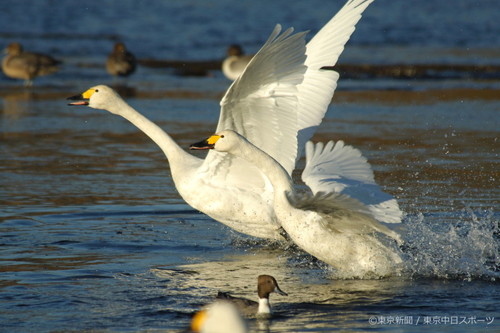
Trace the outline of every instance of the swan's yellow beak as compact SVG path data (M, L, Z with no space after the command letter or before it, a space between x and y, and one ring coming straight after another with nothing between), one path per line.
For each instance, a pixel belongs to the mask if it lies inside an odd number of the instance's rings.
M197 312L192 319L191 324L191 330L194 332L201 332L201 330L205 321L206 321L207 316L207 312L206 310L202 310L198 312Z
M79 95L73 96L66 99L70 100L74 100L76 102L72 102L67 105L73 106L78 105L89 105L89 103L88 101L90 98L96 91L95 89L89 89L83 93Z
M191 150L201 150L214 149L215 144L220 138L220 136L218 135L213 135L208 138L197 143L191 144L190 147Z

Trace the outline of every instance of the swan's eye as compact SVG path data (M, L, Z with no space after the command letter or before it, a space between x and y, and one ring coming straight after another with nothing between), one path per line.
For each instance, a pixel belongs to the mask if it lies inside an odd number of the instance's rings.
M100 90L96 89L95 88L95 92L98 92Z
M224 135L221 135L220 138L224 138Z

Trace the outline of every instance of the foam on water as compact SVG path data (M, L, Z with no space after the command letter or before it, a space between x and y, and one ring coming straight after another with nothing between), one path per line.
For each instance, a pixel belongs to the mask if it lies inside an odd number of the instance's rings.
M498 218L492 210L476 211L466 208L461 211L446 217L444 222L436 222L436 216L428 215L421 213L408 217L404 225L406 230L402 233L406 243L403 249L406 256L407 273L412 277L419 277L468 280L477 279L483 279L495 281L500 277L500 243Z
M492 209L480 210L469 208L465 208L457 212L425 214L421 212L406 217L399 230L404 241L400 248L403 259L403 269L393 274L404 279L437 279L470 281L475 280L496 281L500 280L500 228L498 216ZM292 244L287 244L271 242L233 235L233 246L248 249L260 247L282 251L283 255L289 258L287 264L296 268L303 268L314 269L318 272L322 271L325 277L332 279L351 279L356 277L342 274L337 270L307 254ZM365 278L379 278L372 275ZM387 245L392 246L388 241Z

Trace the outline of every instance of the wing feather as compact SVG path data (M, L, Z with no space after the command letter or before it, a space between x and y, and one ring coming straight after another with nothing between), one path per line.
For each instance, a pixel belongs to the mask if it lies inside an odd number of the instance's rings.
M321 222L325 227L334 232L365 234L374 232L380 232L396 240L401 243L400 236L386 226L374 219L370 209L355 199L347 195L338 193L330 193L318 192L313 195L306 193L300 195L288 196L290 202L294 207L304 210L310 210L316 212L322 216Z
M325 66L334 66L362 13L373 0L351 0L328 22L306 46L305 39L306 32L294 34L291 28L281 33L281 26L277 25L266 42L249 63L240 76L232 84L221 101L221 112L216 131L231 129L246 137L252 143L273 157L291 174L307 140L311 138L326 112L336 87L339 75L336 71L321 69ZM203 169L206 175L218 175L209 181L250 190L266 188L269 184L265 177L254 166L240 158L210 151L204 162Z
M347 145L340 141L336 143L330 141L325 145L322 143L313 144L311 141L306 144L306 166L302 174L302 180L309 186L313 193L323 192L328 193L332 192L345 194L359 201L368 206L372 215L379 221L387 223L400 223L403 215L396 200L390 195L382 191L375 181L372 169L366 158L361 153L359 150Z
M330 67L335 65L347 42L355 29L355 26L360 19L364 11L374 0L350 0L341 9L314 37L307 45L306 56L307 54L306 65L308 68L304 76L303 82L297 87L299 103L298 124L299 129L298 138L298 150L296 154L296 159L299 159L305 144L312 137L323 118L331 101L337 85L339 74L332 70L321 69L326 66Z
M294 167L295 161L297 122L297 85L302 81L306 68L304 64L306 58L305 53L305 32L292 34L293 29L289 29L280 35L281 27L277 25L267 42L252 59L242 74L230 87L221 102L221 114L216 131L231 129L244 136L251 142L275 158L291 173Z

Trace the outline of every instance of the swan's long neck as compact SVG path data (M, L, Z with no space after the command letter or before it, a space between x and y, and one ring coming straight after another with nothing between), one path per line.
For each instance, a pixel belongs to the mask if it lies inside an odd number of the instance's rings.
M187 169L186 167L197 161L197 158L183 150L170 136L157 125L138 112L121 99L118 99L111 110L107 111L120 115L129 121L151 138L162 150L169 161L173 179L176 180L176 176L180 174Z
M239 148L236 154L252 163L260 169L262 173L266 175L274 188L274 192L275 204L285 203L288 206L288 200L286 197L286 192L293 192L293 185L292 180L285 169L272 157L260 149L244 139L244 143Z

